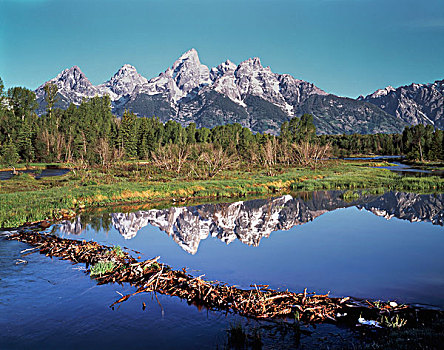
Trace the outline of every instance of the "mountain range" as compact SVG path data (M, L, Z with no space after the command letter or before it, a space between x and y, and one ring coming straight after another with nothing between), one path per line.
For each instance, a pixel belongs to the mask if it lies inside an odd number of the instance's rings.
M112 225L125 239L133 239L144 226L151 225L157 227L168 234L182 249L191 254L196 254L201 240L211 237L215 237L228 244L237 239L242 243L254 246L258 246L262 238L268 238L272 232L280 230L288 230L297 225L301 225L314 220L323 214L337 209L355 206L359 209L364 209L390 220L393 217L414 222L421 221L443 226L444 222L444 194L423 195L403 192L388 192L382 195L366 195L352 201L343 200L343 191L317 191L307 198L296 198L289 195L268 199L261 199L228 203L207 204L185 207L175 207L164 209L141 210L129 213L109 213ZM82 222L82 217L78 216L74 221L63 221L59 228L60 232L71 234L80 234L88 225ZM109 219L103 222L109 223Z
M79 104L86 98L108 94L111 98L113 111L117 115L122 115L126 109L140 116L155 116L164 122L171 119L185 126L193 122L199 127L212 127L223 124L239 123L255 132L279 133L280 125L293 117L308 113L313 114L318 134L384 133L401 132L406 125L420 123L431 124L438 128L444 128L444 79L431 84L414 84L397 88L387 87L365 97L361 96L357 99L337 96L326 92L309 82L297 79L290 75L273 73L269 67L263 67L259 58L251 58L237 65L228 60L211 69L201 63L197 51L191 49L178 58L173 65L157 76L149 80L139 74L134 66L126 64L112 77L102 84L94 86L77 66L65 70L49 81L59 87L57 107L67 108L70 103ZM40 114L46 109L44 88L46 82L35 90Z

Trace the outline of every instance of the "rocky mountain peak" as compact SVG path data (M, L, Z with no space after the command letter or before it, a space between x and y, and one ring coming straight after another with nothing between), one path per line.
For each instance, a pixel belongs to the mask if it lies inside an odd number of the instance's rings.
M114 75L111 79L97 87L102 95L106 94L110 95L112 101L117 100L124 96L132 94L135 89L139 89L144 86L148 84L148 80L142 76L138 73L135 67L129 64L124 64Z
M191 48L191 49L182 54L177 61L183 61L188 60L193 61L200 64L199 56L197 50L193 48Z
M252 58L250 58L240 63L237 69L237 71L243 72L248 71L261 71L265 69L262 65L261 62L260 58L256 57Z
M119 71L136 71L136 68L133 66L129 64L124 64L120 69Z
M413 83L409 85L401 86L395 89L391 86L378 90L363 99L377 106L389 114L401 119L409 124L429 124L439 128L444 128L444 87L441 81L436 81L432 84L423 84Z
M390 85L386 87L385 88L376 90L374 93L366 97L368 97L375 98L388 95L390 92L395 91L397 90Z
M64 88L69 88L74 90L81 86L93 86L78 66L73 66L72 68L66 69L59 74L56 78L51 81L54 82L58 85L59 89Z
M183 91L185 95L192 91L193 89L203 85L208 85L210 82L209 74L209 70L207 66L201 64L196 49L191 49L185 53L174 63L172 67L173 73L173 78L175 81L177 86Z
M232 60L227 59L224 63L221 64L221 66L229 67L233 69L234 70L237 66L236 64L231 61Z
M210 73L210 77L213 81L222 76L226 74L233 74L237 67L237 65L227 59L226 61L211 69Z
M60 94L74 103L79 104L84 97L92 97L97 94L97 90L83 73L78 66L73 66L73 67L66 69L59 74L54 78L47 82L41 85L36 91L36 97L40 98L44 97L44 86L48 83L52 83L56 85Z
M152 95L161 94L166 96L170 102L174 104L183 98L191 98L197 94L199 88L211 84L210 72L208 67L200 63L197 51L195 49L191 49L180 56L171 67L157 77L150 80L142 92Z
M441 94L443 94L444 96L444 79L442 80L436 80L433 85L435 86L437 90L441 92Z

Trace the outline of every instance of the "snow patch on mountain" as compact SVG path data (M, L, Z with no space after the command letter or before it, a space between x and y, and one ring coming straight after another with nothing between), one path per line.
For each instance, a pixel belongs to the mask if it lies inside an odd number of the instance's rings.
M101 95L108 94L112 101L116 101L120 99L125 96L130 95L138 89L142 88L148 84L148 80L139 74L134 66L125 63L111 79L101 85L97 86L97 88Z
M60 94L68 100L76 104L80 104L84 98L90 98L99 94L98 89L91 83L77 65L63 71L54 78L43 84L35 90L37 100L45 96L44 86L49 83L56 85Z
M60 93L70 102L80 104L83 98L89 98L96 96L109 95L115 107L123 108L129 100L134 100L139 94L154 95L160 95L169 101L174 109L179 109L179 105L188 102L197 96L200 91L211 89L226 96L242 107L246 107L244 100L248 95L257 96L280 107L288 116L293 116L295 103L299 103L305 98L312 94L327 94L312 84L294 78L288 75L274 74L269 67L263 67L259 58L251 58L237 65L228 60L210 70L207 66L201 63L196 49L191 49L183 54L167 69L156 77L149 80L139 74L134 66L125 63L111 79L97 86L93 86L77 66L67 69L48 82L56 83ZM43 98L45 83L36 90L37 96Z
M403 120L409 124L429 124L439 128L444 128L444 80L438 80L431 84L418 84L414 83L409 85L394 88L390 86L384 89L378 90L371 94L362 99L373 104L374 104L388 113L397 117Z
M388 95L391 92L396 90L391 86L389 85L383 89L379 89L375 91L375 92L370 95L370 97L375 98Z
M172 66L158 76L150 80L147 85L142 88L138 93L145 93L149 95L161 94L174 104L178 103L182 99L187 98L189 99L195 96L200 88L211 84L210 71L208 67L200 63L197 51L194 48L185 53L176 60Z

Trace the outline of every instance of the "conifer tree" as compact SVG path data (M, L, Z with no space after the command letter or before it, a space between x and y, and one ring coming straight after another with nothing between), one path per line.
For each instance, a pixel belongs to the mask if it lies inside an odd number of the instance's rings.
M2 163L13 168L13 172L15 173L15 167L18 162L19 162L20 158L17 152L17 150L14 143L11 138L10 138L8 142L3 146L2 152L1 163Z
M51 120L52 116L52 112L55 104L57 102L57 98L58 88L56 84L47 82L44 87L45 95L45 101L47 105L46 108L49 119ZM58 127L58 123L56 123L57 125L57 129Z
M125 111L122 117L119 132L119 146L125 153L128 158L137 157L137 131L136 116L132 113L128 111Z

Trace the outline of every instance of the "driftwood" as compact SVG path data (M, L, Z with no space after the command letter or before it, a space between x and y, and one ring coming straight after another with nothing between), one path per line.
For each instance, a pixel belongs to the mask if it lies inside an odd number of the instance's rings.
M338 298L310 293L305 289L302 293L272 290L268 285L252 285L250 289L242 289L219 282L206 281L199 277L194 277L187 273L185 269L175 271L165 264L158 263L159 257L144 261L140 261L133 257L127 252L93 242L65 239L53 235L22 229L8 238L21 241L35 246L35 250L47 256L52 256L78 263L85 263L87 268L86 272L90 272L89 267L101 262L112 262L113 266L112 270L101 275L93 275L99 284L112 283L129 283L139 288L134 293L123 296L111 305L111 307L129 299L133 295L144 292L155 292L172 296L177 296L193 304L206 307L212 310L221 310L230 311L245 316L260 319L271 319L282 318L309 323L335 322L340 316L340 320L356 324L359 316L369 319L385 318L390 320L394 315L401 316L406 320L418 320L418 310L406 305L399 305L393 302L376 302L357 300L348 297Z

